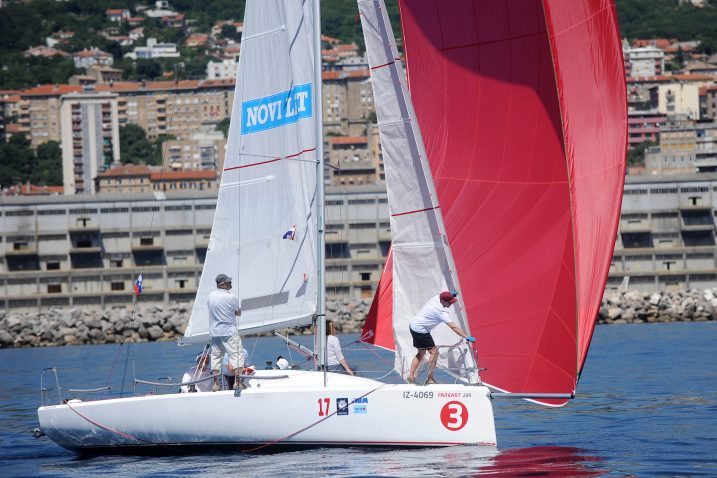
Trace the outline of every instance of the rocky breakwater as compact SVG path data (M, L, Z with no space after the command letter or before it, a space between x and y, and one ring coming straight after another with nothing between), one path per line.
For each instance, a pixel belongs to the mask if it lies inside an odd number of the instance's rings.
M666 291L653 293L634 291L628 291L623 293L607 292L603 298L598 317L598 323L605 324L667 322L690 321L716 321L717 301L717 289L707 289L705 290L685 290L672 292Z
M191 304L171 305L140 304L133 317L131 308L119 307L102 309L89 307L61 308L52 308L39 311L0 311L0 348L155 341L178 339L183 335L191 310ZM651 293L631 291L622 293L606 292L598 314L598 323L605 324L692 321L716 321L717 309L717 289ZM345 333L360 332L371 301L342 299L327 302L326 309L327 318L336 321L338 330ZM291 330L291 334L312 333L311 326L296 330Z
M140 304L133 317L131 308L119 307L102 309L90 307L60 308L51 308L38 311L34 310L8 312L0 309L0 348L136 342L171 340L181 337L185 331L191 310L191 304L173 305L144 305ZM327 318L335 320L340 331L347 333L360 331L370 304L368 300L358 301L340 300L327 302ZM297 333L311 333L310 327L306 327Z

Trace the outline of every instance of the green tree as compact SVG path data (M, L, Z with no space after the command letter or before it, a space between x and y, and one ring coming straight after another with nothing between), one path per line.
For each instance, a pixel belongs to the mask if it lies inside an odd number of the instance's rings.
M657 145L657 143L652 141L647 141L640 143L631 149L627 153L627 161L628 165L632 166L639 165L645 165L645 150L650 147Z
M19 183L28 181L36 167L37 163L37 159L34 153L30 147L30 141L22 135L15 135L6 143L0 143L0 187L8 187Z
M216 124L215 129L222 132L225 138L227 138L230 125L230 118L226 117Z
M161 151L159 151L155 143L148 139L143 128L135 124L131 123L120 127L119 131L120 139L120 161L124 164L161 164Z
M62 157L62 152L59 141L49 141L42 144L36 149L35 153L37 160L36 167L33 171L30 177L30 181L34 184L41 185L57 186L63 184Z

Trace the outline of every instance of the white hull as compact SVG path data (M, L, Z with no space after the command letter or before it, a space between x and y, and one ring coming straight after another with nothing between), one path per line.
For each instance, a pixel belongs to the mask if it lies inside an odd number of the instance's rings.
M249 387L236 398L232 391L205 393L154 395L86 402L72 401L68 404L40 407L38 413L41 430L60 446L78 451L110 449L136 451L165 448L230 446L240 448L262 448L266 445L321 446L409 446L496 445L496 439L492 406L487 387L453 384L425 386L386 384L369 379L329 373L327 387L323 386L324 373L307 371L276 371L258 371L261 376L289 376L278 380L250 379ZM337 400L348 399L348 413L338 413Z

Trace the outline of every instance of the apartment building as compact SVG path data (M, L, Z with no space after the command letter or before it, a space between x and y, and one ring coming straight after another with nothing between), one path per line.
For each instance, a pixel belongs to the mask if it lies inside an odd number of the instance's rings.
M330 137L328 141L329 147L329 163L332 168L330 184L335 185L355 185L376 183L379 177L379 171L378 158L372 153L367 136L343 136L339 137Z
M81 85L43 85L20 92L21 101L19 105L19 114L17 122L22 128L28 132L31 145L34 148L48 141L61 141L61 110L62 96L71 93L81 93L83 89Z
M326 134L333 134L351 136L367 136L367 123L374 122L375 109L369 71L365 68L360 70L338 71L323 71L323 111L324 130Z
M223 169L226 144L226 139L221 131L210 132L193 134L190 139L182 140L168 140L163 145L163 165L166 170L210 170L215 171Z
M61 129L63 177L64 194L95 194L95 179L101 171L109 168L114 164L119 164L120 157L119 146L118 95L113 93L88 91L84 93L69 93L61 97Z
M695 173L702 166L708 166L717 162L717 123L704 121L693 121L684 116L672 116L660 129L659 146L646 149L645 158L646 169L649 174L656 175L684 174Z
M628 147L632 148L646 141L657 142L659 139L660 129L667 121L667 116L654 110L647 111L635 110L630 109L628 112Z
M179 139L190 139L193 134L202 131L214 131L218 122L230 115L234 96L234 80L189 80L185 81L137 82L119 82L97 85L97 91L108 91L118 94L118 114L120 124L132 123L143 127L150 139L155 139L162 135L172 135Z

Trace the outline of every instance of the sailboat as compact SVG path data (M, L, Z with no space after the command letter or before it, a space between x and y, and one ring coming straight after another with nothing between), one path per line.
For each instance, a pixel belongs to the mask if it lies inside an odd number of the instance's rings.
M443 21L470 23L457 8L472 7L471 3L401 1L409 79L407 83L383 0L358 0L371 69L387 179L393 246L366 327L365 340L396 351L395 370L404 377L412 351L406 338L407 322L432 295L455 288L460 301L452 308L453 320L472 333L480 330L478 352L441 327L434 330L442 367L455 377L455 383L422 387L325 372L323 162L319 1L249 0L246 9L239 70L227 151L213 227L198 293L182 344L208 342L207 296L218 272L234 276L243 311L238 324L242 334L317 323L317 370L261 370L245 377L247 390L153 395L43 405L38 411L41 432L63 447L83 453L227 447L257 450L270 446L404 446L497 445L492 399L504 395L561 405L574 394L577 379L539 384L517 374L522 371L510 358L512 343L493 344L484 324L510 322L514 341L543 344L545 340L573 358L573 375L579 374L580 341L586 354L590 336L581 326L601 297L582 303L583 288L569 288L584 277L576 273L573 282L558 283L554 295L574 294L579 317L571 325L575 334L554 334L554 324L545 323L539 339L526 339L522 312L490 316L475 305L509 298L516 287L497 297L486 297L485 281L474 282L475 276L495 272L496 258L474 273L466 237L456 222L473 222L469 215L484 206L477 202L466 211L465 183L456 192L444 170L453 159L464 161L458 172L473 170L468 148L458 159L441 154L441 127L435 129L427 117L434 107L439 124L454 113L444 98L451 86L425 91L435 77L420 70L442 55L448 57L471 38L454 38L458 45L435 44L429 10ZM572 197L559 203L562 229L550 237L582 238L583 209L584 179L600 171L601 200L593 198L588 244L594 284L604 283L617 225L621 187L619 160L624 168L625 133L615 122L626 123L618 102L602 97L587 83L564 87L570 94L560 97L560 106L536 100L527 105L544 113L564 147L540 151L535 160L543 162L543 153L556 155L571 169L570 180L556 181L556 192ZM488 39L487 44L506 42L511 47L526 39L543 46L541 52L561 62L571 41L560 32L594 34L593 22L601 26L598 53L592 73L601 90L620 85L621 57L612 1L589 0L576 9L568 1L528 0L545 17L532 35L517 28L504 39ZM574 127L590 128L588 133L604 140L588 159L603 158L598 165L582 165L580 134ZM483 374L494 372L493 347L504 347L506 382L495 379L491 390L483 381ZM489 2L488 11L503 13L504 26L524 17L523 10L511 16L508 2ZM583 95L592 106L605 105L596 124L584 111L571 109ZM572 81L572 70L562 66L549 74L553 86ZM587 264L561 259L549 268L582 272ZM433 94L438 99L420 98L415 112L408 91L410 84L413 97ZM447 59L450 77L466 68ZM473 240L480 257L486 245L479 236ZM576 258L584 255L582 242L572 243ZM606 161L617 164L608 178L603 175ZM517 184L517 197L534 184ZM512 241L507 228L492 230ZM564 253L567 244L551 244ZM552 157L551 172L561 162ZM472 74L462 76L469 87ZM515 283L526 282L513 272ZM498 221L481 227L497 228ZM512 380L523 384L513 390ZM596 41L580 36L592 46Z

